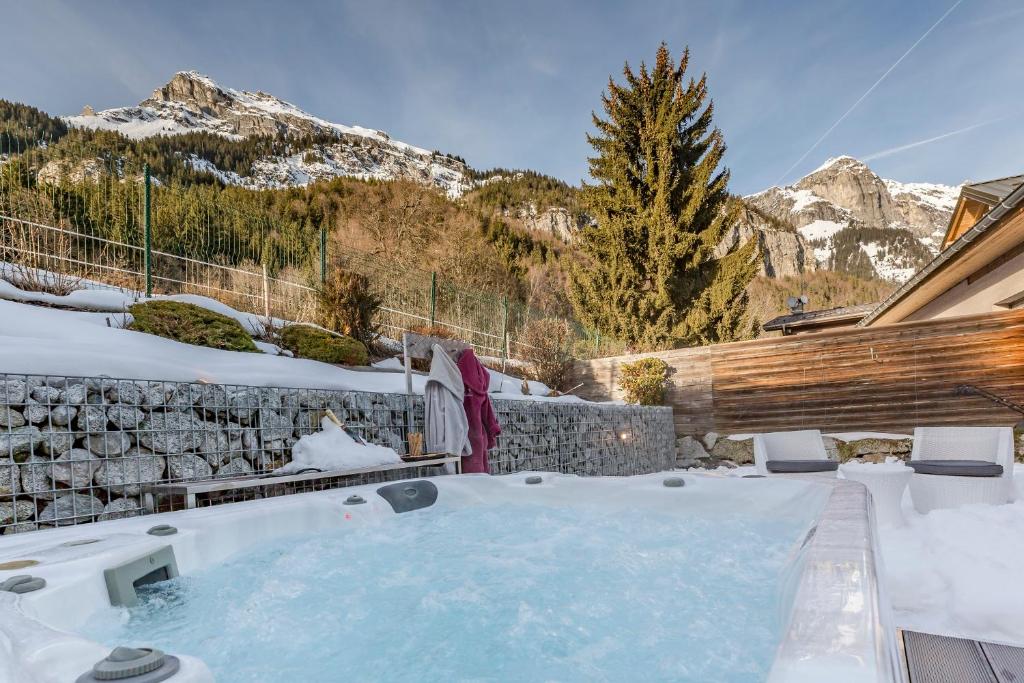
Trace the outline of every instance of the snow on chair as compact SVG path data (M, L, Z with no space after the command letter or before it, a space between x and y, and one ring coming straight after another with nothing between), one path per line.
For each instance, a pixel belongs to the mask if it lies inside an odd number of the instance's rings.
M758 474L812 474L833 477L838 467L838 463L829 459L819 430L801 430L796 431L756 434L753 439L755 465Z
M1014 500L1013 474L1014 460L1013 431L1011 427L917 427L915 431L910 465L914 470L910 483L910 491L915 509L923 514L935 509L950 508L973 503L1002 504Z

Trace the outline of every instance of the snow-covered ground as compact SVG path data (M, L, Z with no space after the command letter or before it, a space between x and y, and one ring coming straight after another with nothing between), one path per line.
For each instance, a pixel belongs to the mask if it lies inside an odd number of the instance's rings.
M883 527L880 534L888 593L893 605L896 624L907 629L1024 646L1024 521L1024 465L1017 464L1014 473L1018 501L1004 505L969 505L957 509L937 510L925 515L918 514L912 507L909 492L904 494L903 505L907 526L897 528Z
M907 263L905 258L891 252L891 248L887 248L876 242L867 242L860 245L862 251L866 254L878 276L884 279L896 282L904 282L914 275L917 269L913 264Z
M297 387L405 393L404 375L380 366L376 371L351 370L311 360L274 355L272 345L263 344L261 354L235 352L190 345L121 328L131 318L123 310L139 299L135 294L109 290L83 289L64 297L24 291L0 279L0 373L70 376L106 375L119 378L218 383L262 386ZM530 386L532 396L521 393L521 380L492 371L492 397L509 399L572 402L583 400L573 396L546 397L547 388L537 382ZM213 299L192 295L176 295L162 298L193 303L230 316L250 330L259 330L261 317L240 312ZM57 305L72 305L92 310L65 310L21 302L26 300ZM426 377L413 375L413 392L422 393Z
M44 292L26 291L5 280L0 280L0 299L28 303L38 303L85 311L111 313L124 313L133 304L149 300L166 300L193 304L235 319L250 333L257 333L262 330L266 319L258 315L239 311L217 300L204 296L187 294L167 295L156 295L148 300L142 293L111 289L80 289L65 295L56 295ZM278 318L270 318L274 326L282 326L288 322Z
M1024 582L1021 577L1024 566L1024 465L1016 464L1014 472L1018 499L1014 503L1002 505L970 505L955 509L937 510L923 516L914 510L909 490L904 492L902 507L906 525L901 527L882 527L879 534L886 591L892 604L896 626L916 631L961 637L1024 647ZM733 468L721 466L713 471L694 469L687 471L733 477L756 474L753 464ZM888 435L864 433L883 438Z
M800 228L798 232L805 238L812 241L817 240L824 240L832 237L839 232L847 228L847 224L828 220L818 219Z

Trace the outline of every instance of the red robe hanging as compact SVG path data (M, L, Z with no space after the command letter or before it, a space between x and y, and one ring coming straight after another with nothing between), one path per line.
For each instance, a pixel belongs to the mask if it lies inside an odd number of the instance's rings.
M480 363L472 349L466 349L459 357L457 364L463 380L465 391L463 403L469 424L469 436L473 455L462 457L462 472L467 473L489 473L487 451L496 446L496 439L501 430L497 420L488 393L489 376L485 367Z

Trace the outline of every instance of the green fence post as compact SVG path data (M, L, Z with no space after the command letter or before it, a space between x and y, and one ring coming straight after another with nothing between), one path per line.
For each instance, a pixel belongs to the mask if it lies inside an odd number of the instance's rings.
M327 257L326 253L327 245L326 232L325 228L321 225L320 234L320 279L322 286L326 281L326 277Z
M595 338L594 353L595 357L600 357L600 331L595 329Z
M144 264L145 274L146 296L148 298L152 296L152 266L151 262L152 240L151 209L151 175L149 163L144 165Z
M508 320L509 314L508 297L506 294L502 299L503 314L502 319L502 333L501 337L503 369L506 361L509 355L508 348Z
M432 329L435 325L436 315L437 275L435 271L431 271L430 294L430 326Z

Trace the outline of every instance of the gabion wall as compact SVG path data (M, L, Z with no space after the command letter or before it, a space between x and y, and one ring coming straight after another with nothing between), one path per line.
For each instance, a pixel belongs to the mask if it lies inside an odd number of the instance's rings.
M406 396L398 394L130 380L101 377L64 377L0 374L0 531L8 533L140 514L143 484L266 473L288 462L291 447L302 435L317 431L325 409L329 409L368 440L405 453L407 441ZM492 474L535 469L587 475L628 475L671 469L675 461L672 409L496 399L494 405L503 432L490 456ZM413 429L423 430L423 398L413 398ZM411 469L382 477L418 476Z

